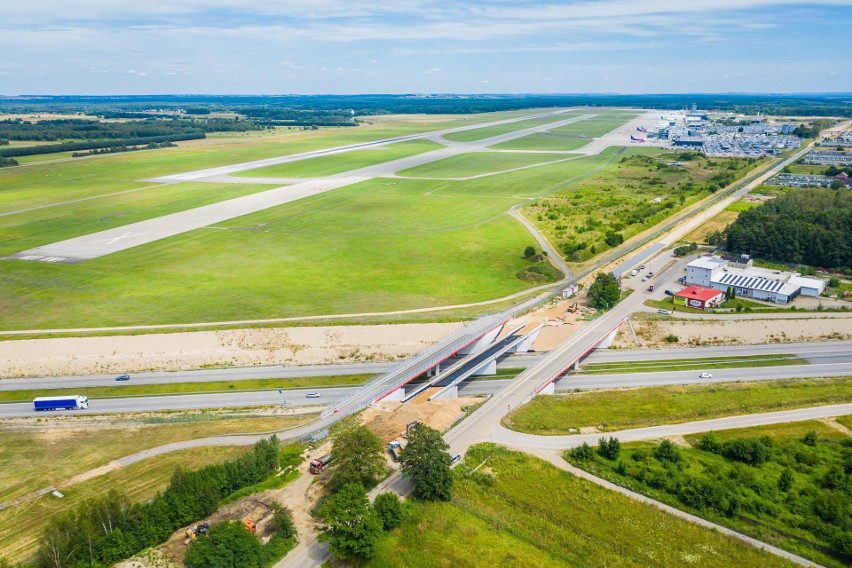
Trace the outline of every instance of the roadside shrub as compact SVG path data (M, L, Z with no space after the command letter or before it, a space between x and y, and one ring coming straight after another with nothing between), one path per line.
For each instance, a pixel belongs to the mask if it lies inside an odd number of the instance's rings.
M675 463L680 460L679 447L669 440L664 440L654 449L654 457L660 461L665 461Z
M708 432L701 437L698 446L701 450L717 454L722 454L723 450L723 444L719 437L713 432Z
M803 441L804 444L810 446L817 446L817 435L815 431L810 431L805 434Z
M765 445L758 438L737 438L728 443L725 448L724 453L725 457L755 466L762 464L768 460L769 453Z
M618 459L621 448L619 440L611 436L608 440L603 437L599 439L598 450L598 454L605 458L613 461Z
M403 515L403 506L398 496L394 493L384 493L377 495L373 505L374 510L381 520L385 530L389 530L395 528L400 525Z
M668 334L670 335L665 336L664 340L668 343L675 343L679 342L679 337L673 334Z
M584 442L581 446L571 449L570 454L571 458L576 460L587 461L592 459L594 455L592 448L588 444Z

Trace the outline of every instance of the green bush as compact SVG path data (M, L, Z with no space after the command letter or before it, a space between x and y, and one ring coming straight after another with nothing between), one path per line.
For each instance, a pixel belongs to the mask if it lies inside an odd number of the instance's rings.
M660 461L665 461L674 463L680 461L680 456L679 449L676 444L675 444L669 440L664 440L654 449L654 457Z
M402 521L403 515L403 506L398 496L394 493L382 493L376 496L373 506L374 509L381 520L385 530L389 530L398 527Z

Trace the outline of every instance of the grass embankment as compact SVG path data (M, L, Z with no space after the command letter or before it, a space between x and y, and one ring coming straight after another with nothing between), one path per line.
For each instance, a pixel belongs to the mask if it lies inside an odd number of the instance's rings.
M116 459L168 443L229 433L274 431L284 429L313 419L316 415L249 417L182 423L177 421L196 414L173 413L149 420L169 420L175 423L151 424L142 419L131 420L116 418L94 419L90 417L48 417L36 419L38 429L21 429L33 424L5 426L0 435L0 455L5 456L0 462L0 502L6 502L48 486L61 484L80 474L105 465ZM208 413L197 415L215 418ZM235 412L228 416L238 416Z
M700 314L737 315L744 313L795 313L800 310L795 305L788 307L782 307L764 304L746 299L737 298L723 303L717 308L712 308L708 310L702 310L674 304L671 296L661 300L646 299L643 304L650 307L685 313ZM840 308L828 308L813 310L802 309L803 312L823 311L830 312L844 311L845 305Z
M609 374L647 372L678 371L730 368L743 368L772 366L805 365L810 363L806 360L794 355L776 355L769 354L739 357L719 357L711 359L675 359L640 361L633 361L606 363L593 363L583 364L581 371L571 373L573 374Z
M52 516L72 508L87 499L105 495L112 489L118 489L127 494L132 502L148 500L167 486L176 468L197 469L207 465L220 462L245 452L250 447L203 447L178 451L154 457L68 487L60 488L65 498L57 499L49 494L28 502L0 511L0 549L8 561L22 561L34 553L39 544L42 531ZM129 435L125 432L125 436L138 447L144 441L139 435ZM4 432L3 445L8 436ZM53 467L52 463L43 467Z
M369 567L469 566L474 567L515 566L745 566L787 566L785 561L737 541L676 518L664 512L570 475L543 460L488 444L481 444L470 449L460 467L451 503L416 503L401 526L383 539L375 559L364 564ZM461 474L461 470L470 470L487 458L486 466L470 476Z
M576 433L583 427L595 427L604 432L733 416L832 404L852 402L852 377L819 379L788 379L784 380L671 386L584 392L567 395L539 396L504 419L504 423L513 430L540 435L564 435Z
M566 459L594 474L663 502L805 557L827 567L846 567L852 559L850 512L852 501L848 487L849 436L820 421L806 421L784 424L724 431L685 437L690 447L661 453L656 444L648 442L626 444L615 461L595 453L591 459L578 459L574 453L566 452Z
M369 149L358 150L266 167L242 171L235 174L239 176L282 177L317 177L331 175L440 149L445 146L429 140L410 140Z
M548 196L524 208L524 215L536 224L537 228L545 234L568 262L580 264L657 224L681 210L711 195L742 177L759 163L752 160L726 159L709 159L697 153L628 148L624 156L618 159L614 167L600 174L581 181L567 189ZM670 165L676 161L682 162L679 166ZM570 127L580 127L581 122Z
M363 384L375 375L361 374L359 375L342 375L315 377L277 378L244 380L232 381L190 382L154 384L132 384L132 380L124 386L110 386L54 389L0 391L0 402L12 402L29 401L36 397L45 396L56 396L81 392L91 399L110 397L143 396L194 393L192 394L207 393L236 392L257 390L286 389L313 387L326 387Z

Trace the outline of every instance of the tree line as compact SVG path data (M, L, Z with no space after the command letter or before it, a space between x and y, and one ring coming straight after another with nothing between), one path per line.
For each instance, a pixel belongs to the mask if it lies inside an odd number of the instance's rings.
M156 144L185 140L202 139L207 138L204 132L187 132L186 133L163 136L158 136L143 138L113 139L85 141L22 147L16 147L0 150L0 157L24 156L72 151L72 152L102 148Z
M162 543L177 529L204 518L215 512L223 498L234 491L262 481L274 473L279 467L279 440L273 436L257 442L252 450L234 459L193 471L178 469L173 475L167 488L148 502L133 504L124 493L114 490L102 497L86 500L72 510L53 516L42 534L35 560L35 568L96 568L107 567L144 549Z
M852 267L852 189L801 188L789 190L778 197L741 213L737 220L726 228L721 234L713 236L713 242L722 243L727 251L739 254L750 254L754 257L788 263L803 264L825 268L840 269Z

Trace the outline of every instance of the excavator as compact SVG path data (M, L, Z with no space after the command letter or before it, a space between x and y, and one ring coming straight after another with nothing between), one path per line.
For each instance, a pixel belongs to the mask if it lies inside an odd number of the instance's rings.
M186 542L198 540L197 539L199 535L206 535L208 531L209 527L208 523L204 522L190 527L186 529L185 534L187 538Z

